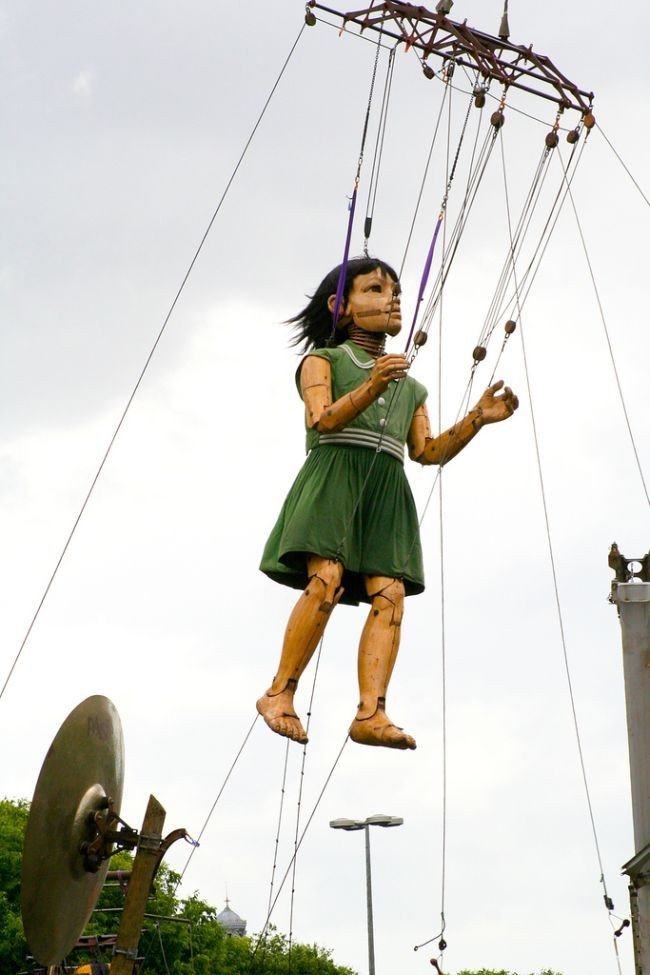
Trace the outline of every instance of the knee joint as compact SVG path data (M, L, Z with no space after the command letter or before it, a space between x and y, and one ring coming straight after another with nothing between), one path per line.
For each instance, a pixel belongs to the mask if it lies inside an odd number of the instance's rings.
M343 573L343 568L341 564L333 560L319 560L313 564L310 559L308 566L309 581L305 593L318 592L323 597L319 607L320 612L330 613L343 593L340 585Z
M400 626L402 621L404 604L405 590L404 584L399 580L393 579L386 585L372 594L372 605L375 612L390 611L391 616L389 625Z

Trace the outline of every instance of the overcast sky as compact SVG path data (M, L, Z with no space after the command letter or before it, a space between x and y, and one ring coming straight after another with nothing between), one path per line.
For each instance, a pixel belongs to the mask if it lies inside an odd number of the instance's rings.
M619 868L633 853L619 626L609 596L608 547L614 539L628 557L650 548L648 506L628 436L603 324L573 211L566 205L498 373L521 395L522 407L510 422L487 430L444 472L442 516L433 472L409 468L420 511L434 492L422 525L428 588L407 604L402 647L389 697L389 714L419 740L415 754L346 745L300 850L295 886L293 936L332 948L336 962L367 970L362 837L329 830L329 819L383 813L404 817L403 828L372 833L378 975L430 971L431 949L411 949L440 930L442 825L441 566L444 570L448 769L445 970L487 966L527 973L547 966L570 975L617 971L572 721L533 436L536 423L568 657L603 866L617 915L628 915L627 890ZM123 818L138 827L151 791L168 810L167 826L198 834L255 713L254 702L273 676L284 624L295 596L256 571L262 546L304 455L303 420L293 381L297 360L282 323L340 259L375 47L320 23L305 30L184 291L0 704L1 794L30 797L47 747L69 710L92 693L110 696L121 715L127 747ZM204 230L303 20L301 2L123 2L0 0L1 129L0 337L0 684L6 677L113 431ZM648 170L648 6L511 2L511 40L535 46L583 89L594 90L596 120L573 183L574 197L642 466L649 467L647 206L605 140L604 133L642 185ZM222 907L226 893L253 933L265 923L286 744L258 722L204 835L182 887ZM494 152L446 288L442 322L442 423L453 423L508 242L501 150ZM370 249L400 263L444 85L424 78L414 53L399 50ZM341 607L329 623L318 676L302 798L302 822L311 812L345 737L356 703L356 649L365 609ZM518 213L554 115L552 104L514 94L502 134L511 208ZM408 321L445 184L446 131L436 150L402 281ZM302 750L292 744L277 867L281 877L291 856ZM457 0L451 15L492 34L502 16L498 0ZM438 415L438 342L432 337L412 371L429 389L435 423ZM450 151L455 152L469 82L460 76L454 96ZM535 219L541 227L562 177L554 157ZM497 334L475 381L475 399L490 377L500 339ZM465 146L449 208L454 218L469 164ZM281 931L289 931L288 887L271 918ZM619 941L623 972L633 970L629 931ZM300 686L299 711L307 712L313 665ZM182 870L189 848L172 849L168 864ZM523 330L533 402L531 410L520 339ZM369 149L362 178L361 214L372 153ZM363 245L359 217L352 250Z

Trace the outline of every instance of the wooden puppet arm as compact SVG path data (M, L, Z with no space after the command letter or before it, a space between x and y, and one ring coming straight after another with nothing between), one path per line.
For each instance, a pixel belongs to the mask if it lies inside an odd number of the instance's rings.
M414 413L408 436L408 445L410 458L423 465L443 465L457 455L474 437L482 425L482 411L480 407L476 407L461 421L437 437L432 437L426 405L422 405Z
M427 411L424 405L415 411L411 424L408 438L409 454L412 459L424 465L433 464L443 465L458 454L473 438L482 426L507 419L518 407L518 399L509 387L505 387L503 393L499 393L504 383L499 380L485 391L476 405L464 419L437 437L432 437Z
M307 427L316 429L322 433L331 433L340 431L358 416L386 390L391 380L405 377L407 368L403 355L386 355L377 360L368 379L353 391L346 394L333 403L332 396L331 367L329 361L314 355L306 357L301 370L301 389L305 406Z

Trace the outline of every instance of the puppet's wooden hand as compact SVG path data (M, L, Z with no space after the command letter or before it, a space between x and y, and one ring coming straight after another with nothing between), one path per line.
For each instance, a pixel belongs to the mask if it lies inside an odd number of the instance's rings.
M488 388L483 394L474 408L479 414L479 425L497 422L507 419L518 408L519 402L517 397L509 387L505 387L502 394L496 395L505 384L500 380Z
M371 387L379 393L385 391L391 381L402 379L406 377L409 365L405 357L401 354L389 354L381 357L377 360L371 373L370 379Z

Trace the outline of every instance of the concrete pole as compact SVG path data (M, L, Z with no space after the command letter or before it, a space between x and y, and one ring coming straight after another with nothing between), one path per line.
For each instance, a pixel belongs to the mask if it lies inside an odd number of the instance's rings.
M623 658L632 798L635 856L622 867L630 879L630 896L636 975L650 975L650 579L649 575L650 561L648 555L642 560L626 560L613 545L609 563L616 571L617 578L612 584L612 602L617 606L622 632ZM641 571L632 571L635 566L641 566Z

